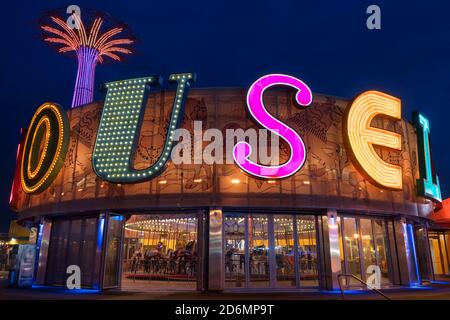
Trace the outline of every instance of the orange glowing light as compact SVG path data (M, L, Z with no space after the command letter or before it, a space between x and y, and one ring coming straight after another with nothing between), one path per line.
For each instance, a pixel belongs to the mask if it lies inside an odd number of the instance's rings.
M374 145L401 151L401 136L400 134L371 126L372 120L377 116L382 115L397 120L401 120L401 100L397 98L378 91L366 91L354 99L353 103L348 109L344 120L343 133L347 148L351 153L358 167L363 170L368 179L373 183L378 186L396 190L402 190L402 167L383 161L375 150Z
M74 30L70 29L65 21L59 17L53 16L50 17L51 21L60 29L45 25L41 26L42 30L52 35L44 37L44 41L51 43L63 45L58 51L62 53L64 52L75 51L82 47L86 47L95 48L98 52L98 61L103 63L103 57L106 56L119 61L122 59L116 53L129 54L133 53L130 49L121 47L119 46L134 44L134 40L127 38L121 38L112 40L111 38L123 32L123 27L115 27L101 34L101 28L104 22L103 18L99 17L96 17L90 28L86 28L83 22L78 15L74 14L73 17L78 28Z
M67 116L64 110L58 105L54 103L48 102L41 105L35 113L31 121L26 137L24 145L24 151L22 155L21 168L21 181L22 189L27 193L39 193L45 190L56 177L64 162L67 151L69 140L69 126Z

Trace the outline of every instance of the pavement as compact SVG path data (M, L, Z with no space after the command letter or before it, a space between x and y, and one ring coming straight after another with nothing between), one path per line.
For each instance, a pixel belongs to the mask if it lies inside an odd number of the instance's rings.
M47 287L19 288L11 288L7 287L7 279L0 277L0 300L342 300L341 292L339 290L335 291L323 291L281 292L264 293L254 292L227 292L223 293L205 292L205 293L189 291L149 291L145 292L114 290L109 290L101 292L93 290L70 290L62 288ZM381 290L383 293L393 300L450 300L450 281L438 281L426 285L409 288L399 287ZM371 291L352 290L345 293L345 300L385 300L382 296Z

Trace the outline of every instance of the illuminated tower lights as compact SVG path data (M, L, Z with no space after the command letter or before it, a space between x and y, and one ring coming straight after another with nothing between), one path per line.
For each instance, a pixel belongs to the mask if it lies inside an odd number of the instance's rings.
M122 47L131 45L134 41L131 37L114 38L118 35L124 32L126 28L114 26L102 34L101 29L105 22L104 15L96 16L88 31L79 15L74 14L73 17L75 21L76 29L71 29L64 20L55 15L50 15L50 19L55 28L47 24L40 25L43 31L44 41L57 45L59 53L75 52L78 62L78 67L72 103L72 108L89 103L93 102L95 69L96 65L104 61L105 56L117 61L121 61L121 57L117 54L130 54L133 52L128 48Z

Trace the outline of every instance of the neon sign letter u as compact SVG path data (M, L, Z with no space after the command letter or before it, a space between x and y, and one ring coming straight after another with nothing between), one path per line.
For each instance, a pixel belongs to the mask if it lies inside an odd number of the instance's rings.
M292 76L279 74L270 74L260 78L251 85L247 95L247 106L254 119L264 127L283 138L289 145L291 151L289 160L281 165L273 166L266 166L255 163L249 159L252 152L251 146L246 141L241 141L236 144L233 150L233 157L238 166L243 170L252 175L263 178L284 178L295 174L303 165L306 159L306 150L304 142L300 136L291 128L286 125L269 114L264 105L263 101L263 97L265 90L271 87L280 85L294 87L297 91L295 98L297 103L302 106L308 106L312 101L312 93L309 87L302 81Z

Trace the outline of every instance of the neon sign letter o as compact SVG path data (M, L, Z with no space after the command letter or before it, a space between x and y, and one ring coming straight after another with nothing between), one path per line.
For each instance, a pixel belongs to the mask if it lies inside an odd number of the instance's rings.
M67 152L69 139L69 123L65 111L58 105L54 103L48 102L41 105L35 113L30 123L25 141L24 149L21 166L21 182L23 190L27 193L34 194L40 193L48 187L57 175L63 164Z

